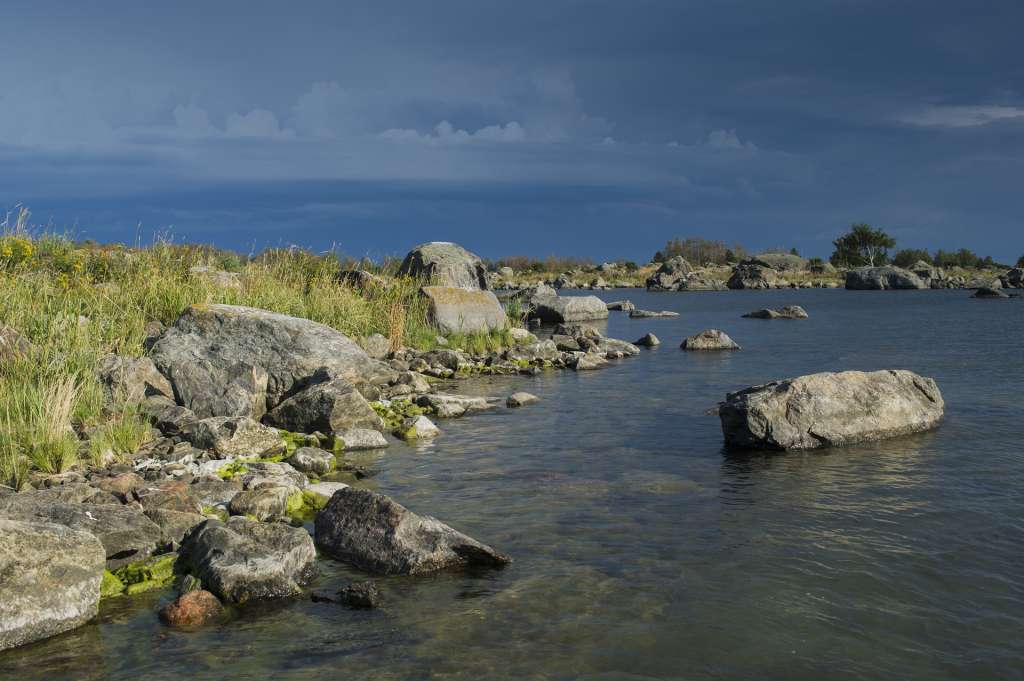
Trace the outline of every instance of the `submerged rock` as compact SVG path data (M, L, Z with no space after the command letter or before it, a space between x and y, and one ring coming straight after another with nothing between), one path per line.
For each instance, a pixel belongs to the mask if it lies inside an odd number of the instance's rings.
M846 273L845 288L849 290L878 290L901 289L925 289L929 286L912 272L893 266L884 266L880 267L864 267L853 269Z
M729 394L718 409L726 445L739 448L802 449L844 445L883 439L936 428L943 417L944 404L940 391L933 380L905 370L888 370L867 373L855 371L814 374L753 387Z
M471 290L464 288L440 286L426 286L421 289L422 295L426 298L428 318L440 332L445 334L486 332L503 329L508 325L508 319L504 310L494 293L487 290Z
M327 555L365 570L383 574L421 574L456 566L475 566L502 567L510 561L508 557L429 516L419 516L388 497L365 489L347 488L336 493L317 515L315 522L316 545Z
M681 348L685 350L696 351L725 350L739 350L740 346L733 341L726 333L716 329L707 329L685 339L681 344Z
M253 600L289 596L298 592L316 573L315 563L316 553L312 539L305 530L280 523L262 523L235 516L226 523L216 520L208 520L191 532L182 544L181 558L207 589L224 601L242 603Z
M398 272L399 276L407 276L426 280L430 283L446 287L454 287L473 290L489 290L485 267L479 257L456 244L449 242L429 242L420 245L411 250L400 265Z
M0 651L33 642L73 629L86 623L97 614L105 562L105 551L99 540L89 532L48 523L14 521L0 518Z
M187 629L203 626L219 619L223 613L223 607L217 597L208 591L199 589L186 592L164 607L159 613L160 620L168 626Z
M745 318L770 319L805 319L809 317L806 311L799 305L791 305L776 309L770 309L766 308L754 311L741 315Z
M661 310L663 311L655 311L635 309L629 313L630 318L646 318L669 317L678 317L679 313L671 311Z
M365 582L348 585L337 592L340 603L354 609L372 609L378 607L381 599L379 591L372 583Z
M430 419L422 415L416 415L406 418L395 432L395 435L407 441L412 441L426 439L431 439L440 435L441 431Z
M510 408L518 408L539 401L538 397L530 393L524 392L516 392L508 397L506 401L506 406Z

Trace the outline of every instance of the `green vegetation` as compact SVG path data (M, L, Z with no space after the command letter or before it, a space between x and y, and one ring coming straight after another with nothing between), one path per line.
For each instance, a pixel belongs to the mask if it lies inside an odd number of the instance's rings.
M853 267L885 265L888 261L888 249L895 247L895 240L882 230L873 228L865 223L859 223L851 226L850 231L833 242L835 250L829 260L836 267Z
M122 594L131 595L168 586L173 582L175 562L178 557L176 553L169 553L126 565L112 572L105 569L101 584L101 599Z
M400 427L403 422L407 417L428 414L430 410L417 406L408 400L400 399L395 399L386 404L382 402L370 402L371 406L384 422L387 429L392 431Z
M1024 268L1024 255L1023 255L1017 260L1016 264L1016 268Z
M702 266L708 263L722 265L740 260L747 257L747 251L738 243L729 248L724 242L697 238L687 238L683 239L675 238L668 241L663 249L657 252L653 258L654 262L664 262L679 255L695 266Z

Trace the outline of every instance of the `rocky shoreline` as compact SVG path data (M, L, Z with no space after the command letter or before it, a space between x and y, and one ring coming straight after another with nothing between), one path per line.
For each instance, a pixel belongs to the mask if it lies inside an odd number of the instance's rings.
M444 435L438 421L501 408L500 401L452 393L458 379L476 375L534 374L555 369L582 371L602 369L660 343L650 332L635 343L609 338L582 322L608 318L610 309L638 318L668 316L672 313L639 311L629 302L606 303L593 296L560 296L555 288L541 283L505 291L506 305L517 305L533 328L545 328L544 338L520 327L507 330L514 344L499 351L473 352L453 346L424 350L392 346L383 336L354 339L316 322L256 308L224 304L192 305L168 328L152 324L145 357L107 355L96 367L107 401L133 403L151 422L154 436L129 458L52 475L34 474L22 490L0 489L0 574L14 575L0 582L0 651L79 627L96 615L100 598L128 597L152 589L174 588L179 595L159 616L169 626L194 627L219 619L224 605L299 595L317 573L318 554L376 575L414 575L458 567L502 568L513 559L435 518L419 515L387 496L348 485L373 473L348 460L349 452L386 448L395 439L416 442ZM751 448L796 449L878 439L936 427L944 407L935 383L907 372L848 373L800 378L729 394L719 410L726 445ZM506 314L478 257L453 244L433 243L415 248L401 265L401 274L422 279L431 317L444 333L487 332L506 325ZM676 261L655 276L658 288L698 291L700 275ZM683 341L683 350L740 350L724 332L710 328ZM317 596L356 607L372 607L377 600L371 584L356 583L336 596ZM744 289L771 278L763 265L747 263L733 275ZM800 307L747 314L764 319L803 319L809 315ZM520 408L538 400L521 391L507 397L505 408ZM348 271L340 276L372 287L372 274Z

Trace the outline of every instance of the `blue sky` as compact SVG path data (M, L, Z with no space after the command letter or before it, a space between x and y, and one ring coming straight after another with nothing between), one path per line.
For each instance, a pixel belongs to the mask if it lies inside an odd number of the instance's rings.
M244 250L287 244L379 257L427 240L456 240L484 256L554 253L643 260L674 236L699 236L743 243L752 249L795 246L808 255L829 255L831 240L853 221L886 227L903 247L969 248L1008 262L1024 253L1024 68L1019 37L1024 5L1016 1L820 0L522 0L516 3L475 0L257 3L249 2L69 2L6 0L0 6L5 48L0 75L0 206L29 205L35 221L103 241L149 239L156 233Z

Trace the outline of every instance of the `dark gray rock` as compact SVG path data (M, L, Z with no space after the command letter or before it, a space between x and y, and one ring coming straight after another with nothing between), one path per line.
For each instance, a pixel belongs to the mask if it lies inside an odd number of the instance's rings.
M206 360L212 368L225 370L240 363L265 369L268 375L266 407L270 409L299 389L320 369L325 369L335 376L354 382L385 383L396 375L388 365L370 358L352 339L329 327L312 321L253 308L225 305L198 305L187 309L153 346L152 358L164 375L172 375L175 367Z
M893 266L883 266L881 267L862 267L848 271L846 275L845 288L849 290L878 290L901 289L925 289L929 287L918 276L906 270Z
M940 391L933 380L905 370L888 370L867 373L854 371L814 374L753 387L727 395L719 410L725 442L730 447L786 450L836 446L883 439L936 428L943 416L944 404Z
M81 626L96 616L105 561L104 548L98 539L88 532L50 523L14 521L0 518L0 651L40 640Z
M338 597L340 603L354 609L371 609L379 607L381 599L379 590L372 584L368 582L363 582L349 585L338 591Z
M332 433L352 428L366 428L382 430L384 426L383 422L359 391L346 379L338 377L313 384L285 400L267 414L263 420L267 423L290 431L309 433L315 432Z
M368 571L384 574L422 574L450 567L467 566L502 567L510 561L508 557L431 517L418 515L386 496L364 489L346 488L335 493L326 506L317 515L315 522L316 544L324 554Z
M1024 268L1017 267L1010 270L1000 277L1002 287L1007 288L1024 288Z
M243 362L228 364L216 364L204 359L166 366L165 370L174 387L173 391L178 403L189 409L200 419L229 416L244 416L259 420L266 411L268 374L262 367Z
M398 270L399 276L408 276L424 280L431 284L469 289L489 290L485 267L479 257L456 244L448 242L429 242L418 246L408 253Z
M191 429L199 420L192 411L175 403L173 399L160 395L153 395L144 399L140 406L142 413L147 416L153 425L165 435L171 437L177 436Z
M970 297L975 298L1002 299L1010 298L1009 296L1001 290L985 287L983 287L976 290L976 292Z
M247 490L240 492L233 497L229 505L230 513L235 516L242 516L251 517L261 521L266 521L284 516L287 510L288 500L293 488L281 486L262 486L257 489Z
M186 534L199 524L206 520L205 516L195 513L156 508L151 510L146 510L145 515L161 528L165 538L170 544L171 550L177 550Z
M473 290L456 287L426 286L421 289L422 295L426 298L428 317L432 324L443 334L488 332L503 329L508 325L508 320L504 309L493 292L486 290Z
M226 523L216 520L208 520L194 529L183 541L180 559L201 582L205 588L224 601L238 603L270 598L291 596L299 592L316 574L315 560L316 552L313 542L306 530L281 523L262 523L235 516Z
M103 387L106 405L116 405L141 402L144 397L155 394L170 397L174 394L171 385L165 376L159 372L151 359L147 357L135 358L112 354L107 354L99 360L98 376Z
M778 283L777 272L766 263L753 259L749 259L740 262L734 267L731 275L726 285L729 289L767 289L775 287Z
M349 286L365 290L371 290L377 287L386 287L386 281L381 277L365 270L351 269L344 269L339 271L338 278L340 282Z

